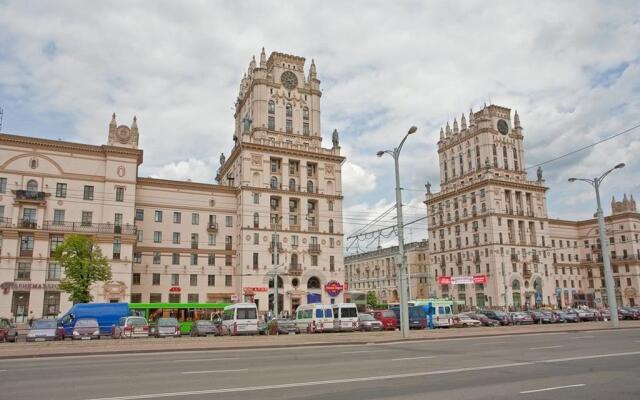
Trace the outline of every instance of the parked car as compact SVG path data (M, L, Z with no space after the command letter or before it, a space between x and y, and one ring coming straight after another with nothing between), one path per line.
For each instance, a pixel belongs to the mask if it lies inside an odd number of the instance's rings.
M609 309L608 308L604 308L599 310L598 311L598 315L597 319L602 321L607 320L608 322L611 318L611 314Z
M150 325L149 330L149 335L157 338L164 337L180 337L181 335L180 325L176 318L170 318L158 318L156 322Z
M530 315L534 323L538 324L542 323L543 324L554 323L555 319L552 313L546 311L536 310L532 310L534 311L530 311Z
M499 321L492 319L488 318L486 315L478 313L465 313L460 315L466 315L473 319L477 320L481 322L482 326L487 326L491 327L500 325Z
M65 336L72 336L73 329L77 320L83 318L93 318L97 320L100 328L101 334L110 334L113 326L123 317L129 316L130 312L128 303L79 303L74 305L62 316L58 319L64 328L65 332Z
M94 318L80 318L75 321L72 332L71 336L72 340L83 340L100 339L100 329L98 321Z
M409 329L426 329L427 325L427 317L422 307L418 306L408 306L409 316ZM400 315L400 310L399 306L395 306L389 309L394 312L394 313L399 324L401 320Z
M575 323L579 322L579 318L577 314L569 312L563 311L554 311L553 314L558 318L559 322L568 323L570 322Z
M599 315L599 314L596 310L586 309L572 309L571 311L576 313L581 321L594 321L598 319Z
M64 340L64 328L54 319L40 319L34 321L31 326L27 335L26 340L27 342L40 341L45 341Z
M359 329L362 331L366 331L383 330L383 323L376 319L372 315L368 314L360 314L358 317Z
M621 307L623 308L618 308L618 315L620 320L630 320L637 319L636 316L637 315L635 311L626 307Z
M220 335L218 328L213 320L196 320L192 325L190 333L190 336L195 337L211 335L218 336Z
M134 316L127 317L122 317L118 320L117 324L112 327L112 338L121 338L149 337L149 325L147 321L144 317Z
M18 333L16 325L6 318L0 318L0 342L17 342L18 338Z
M391 310L375 310L371 312L372 316L383 324L383 328L386 330L393 330L397 329L398 325L398 321L396 318L395 313Z
M502 325L508 325L512 324L511 318L509 316L506 312L493 310L481 310L476 313L478 313L482 314L489 318L499 322L501 326Z
M473 327L482 326L482 322L476 319L470 317L469 315L465 314L459 314L453 317L452 316L453 322L453 326L456 327Z
M295 320L284 318L276 318L271 321L272 327L270 331L271 334L295 334L300 333L300 329L297 326Z
M533 324L534 322L531 316L528 314L524 312L514 312L510 315L514 325L520 325Z

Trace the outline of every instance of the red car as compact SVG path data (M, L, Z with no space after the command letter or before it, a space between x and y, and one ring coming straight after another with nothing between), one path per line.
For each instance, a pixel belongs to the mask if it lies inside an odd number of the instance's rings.
M393 330L397 329L397 320L395 314L392 310L375 310L370 313L376 320L380 321L383 325L383 330Z

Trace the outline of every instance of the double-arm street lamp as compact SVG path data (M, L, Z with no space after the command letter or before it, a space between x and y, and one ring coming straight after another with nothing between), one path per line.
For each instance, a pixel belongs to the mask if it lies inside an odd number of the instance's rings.
M398 146L392 150L382 150L377 152L377 156L381 158L385 153L390 155L394 158L395 168L395 178L396 188L395 186L397 221L399 256L399 281L400 303L400 326L403 338L407 338L409 334L408 305L408 291L409 283L407 280L407 274L404 251L403 224L401 191L399 171L399 156L404 143L409 135L417 132L417 127L412 126L408 131Z
M617 308L617 300L615 294L615 287L610 260L608 241L606 237L606 230L601 202L599 189L602 182L606 176L616 169L624 168L625 164L620 162L619 164L605 172L598 178L586 179L588 178L569 178L568 182L582 181L586 182L593 186L595 190L597 203L597 215L601 248L603 259L606 291L611 317L612 326L615 328L619 327L619 322Z

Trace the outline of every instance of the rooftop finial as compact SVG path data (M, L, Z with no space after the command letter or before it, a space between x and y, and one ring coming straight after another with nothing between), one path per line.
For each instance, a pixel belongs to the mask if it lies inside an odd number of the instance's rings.
M312 79L316 79L317 77L316 65L315 64L314 59L312 59L309 72L309 78Z
M476 125L475 124L475 117L472 108L470 108L469 117L469 122L470 126Z
M110 125L115 125L113 126L117 125L116 120L116 116L115 111L112 115L112 119L111 120Z
M139 128L137 126L137 118L134 114L133 121L131 127L131 129L135 129Z
M517 110L515 110L514 119L514 124L515 128L520 128L520 119Z
M444 140L445 136L443 128L441 126L440 133L440 140Z
M458 119L454 118L453 126L453 130L454 134L457 134L459 132L457 120Z
M461 118L461 128L462 130L466 130L467 129L467 125L466 120L464 113L462 113Z
M451 130L448 120L446 126L445 131L447 139L451 134Z
M266 66L266 56L265 49L266 48L262 47L260 58L260 68L265 68Z

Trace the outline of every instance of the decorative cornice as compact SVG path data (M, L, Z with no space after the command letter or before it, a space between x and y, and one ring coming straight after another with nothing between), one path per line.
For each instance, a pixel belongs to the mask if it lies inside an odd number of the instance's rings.
M137 184L140 188L149 187L159 187L177 189L186 189L210 192L217 192L236 193L238 192L238 188L217 184L203 183L184 181L170 180L145 177L137 177ZM215 193L211 194L215 196Z

